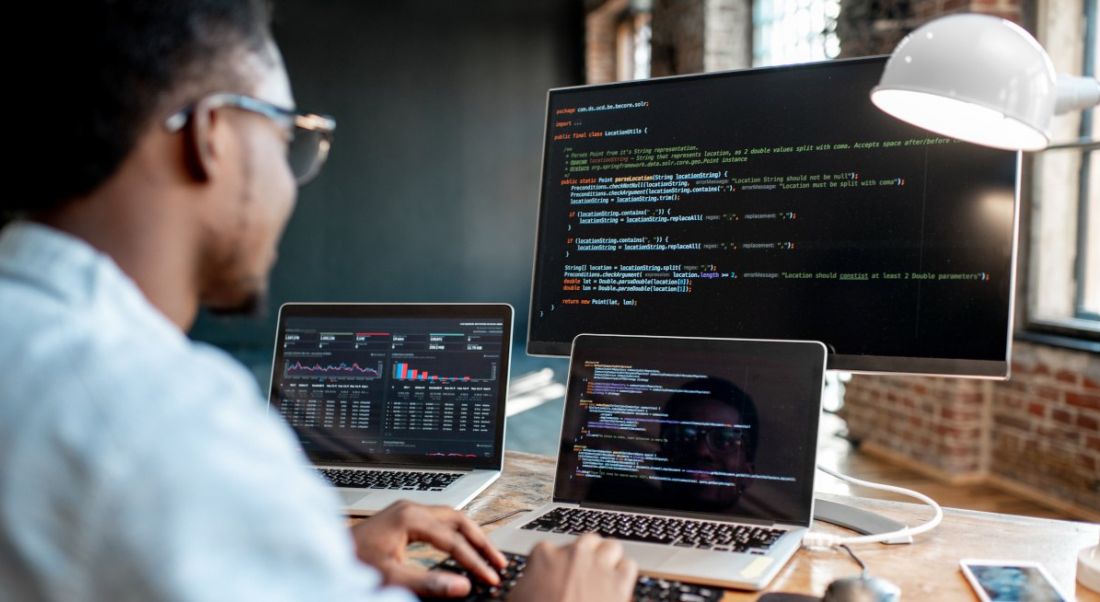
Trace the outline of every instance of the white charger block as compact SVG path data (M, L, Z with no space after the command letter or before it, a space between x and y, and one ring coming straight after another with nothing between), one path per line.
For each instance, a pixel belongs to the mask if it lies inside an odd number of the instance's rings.
M1100 545L1083 549L1079 554L1077 569L1077 580L1088 589L1100 593Z

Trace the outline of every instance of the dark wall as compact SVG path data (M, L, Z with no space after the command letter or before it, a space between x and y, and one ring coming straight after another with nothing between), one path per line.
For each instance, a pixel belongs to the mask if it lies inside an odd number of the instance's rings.
M582 12L579 0L495 0L382 2L285 0L276 4L275 35L284 55L300 108L335 115L338 123L332 154L320 177L300 191L299 204L281 244L271 286L271 308L263 318L219 318L202 315L191 335L230 349L254 366L269 358L277 305L286 301L507 301L517 308L516 334L525 336L540 172L546 89L582 82Z

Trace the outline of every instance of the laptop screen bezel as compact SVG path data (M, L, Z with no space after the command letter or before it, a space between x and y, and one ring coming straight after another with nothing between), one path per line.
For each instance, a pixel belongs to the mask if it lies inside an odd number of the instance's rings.
M506 405L510 375L514 312L511 304L421 303L286 303L280 307L275 339L271 377L269 383L268 412L276 411L277 395L276 379L281 377L278 368L283 362L282 344L288 318L433 319L500 320L504 326L501 357L497 379L498 394L493 449L491 456L471 459L428 456L413 454L389 454L350 460L346 455L314 450L303 450L313 464L336 465L350 467L392 467L469 470L474 469L502 470L503 458Z
M742 339L699 337L675 337L636 335L614 335L583 333L575 337L571 346L568 378L560 430L558 455L556 459L553 502L616 510L678 516L720 521L768 524L774 523L791 524L808 527L812 524L817 451L827 353L826 345L818 341ZM814 366L798 366L799 369L811 368L819 374L821 384L817 402L817 411L811 413L807 428L813 438L812 458L807 462L798 478L806 483L807 500L800 500L800 505L807 509L802 521L779 517L742 516L735 513L710 513L662 507L611 505L584 499L574 499L562 495L564 481L569 477L562 473L572 438L564 431L572 411L576 412L575 385L573 381L577 356L585 357L590 346L613 344L624 346L633 345L638 349L642 345L688 345L701 342L725 346L731 355L742 355L751 350L768 354L770 358L784 357L783 351L789 351L786 357L813 358Z

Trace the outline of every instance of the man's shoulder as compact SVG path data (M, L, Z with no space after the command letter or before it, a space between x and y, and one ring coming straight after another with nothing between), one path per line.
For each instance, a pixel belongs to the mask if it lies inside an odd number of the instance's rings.
M200 421L215 408L255 412L262 401L253 376L224 352L188 340L181 334L138 319L131 323L117 322L91 311L77 312L45 306L19 308L21 319L0 318L0 325L7 334L0 344L0 366L6 366L5 387L0 393L0 415L11 428L32 428L63 429L71 445L95 445L95 439Z

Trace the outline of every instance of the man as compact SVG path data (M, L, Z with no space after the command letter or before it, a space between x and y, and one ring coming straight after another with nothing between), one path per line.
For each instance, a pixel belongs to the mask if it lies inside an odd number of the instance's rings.
M15 124L22 160L13 171L32 184L29 194L5 198L3 209L26 216L0 231L0 360L4 373L0 394L0 597L17 600L406 600L406 588L431 595L462 595L470 588L466 579L404 565L404 549L409 541L425 541L452 555L488 582L504 561L473 522L451 509L398 504L359 524L348 536L333 495L307 465L289 430L268 415L251 376L222 353L184 337L201 303L222 312L252 308L262 298L280 235L293 209L297 181L313 175L323 159L332 122L315 116L296 116L283 63L270 36L268 10L259 0L83 1L63 4L35 3L9 22L35 27L65 48L33 48L16 62L33 72L20 80L33 98ZM627 599L637 571L618 545L592 536L564 548L537 547L514 599Z

